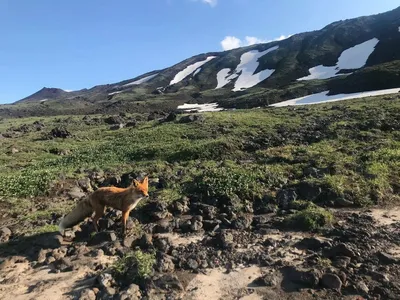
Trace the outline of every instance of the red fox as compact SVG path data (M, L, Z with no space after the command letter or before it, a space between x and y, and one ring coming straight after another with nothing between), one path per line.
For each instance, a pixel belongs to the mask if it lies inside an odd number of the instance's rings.
M73 227L86 218L92 215L93 211L95 213L92 219L95 230L98 232L98 221L104 214L106 206L114 208L122 211L123 233L124 235L126 232L126 224L130 211L135 208L142 198L148 197L148 177L146 176L141 183L135 179L128 188L106 187L99 188L88 197L82 201L67 215L63 218L59 225L59 228L62 233L67 228Z

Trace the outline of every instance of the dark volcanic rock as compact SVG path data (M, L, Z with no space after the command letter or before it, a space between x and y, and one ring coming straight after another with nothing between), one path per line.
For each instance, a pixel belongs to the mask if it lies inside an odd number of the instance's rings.
M289 208L291 203L297 199L297 194L295 190L291 189L284 189L286 190L281 190L277 193L276 200L279 207L279 208L283 209L287 209Z
M351 258L350 257L342 256L337 256L332 262L333 266L337 267L338 268L345 268L350 264L351 260Z
M342 286L342 282L340 278L337 275L333 274L327 273L323 275L321 279L321 283L324 287L337 290L340 290Z
M188 258L187 264L190 269L195 270L199 267L199 266L196 260L195 260L191 258L189 260Z
M92 289L86 288L81 291L80 296L78 299L81 300L96 300L96 295Z
M168 239L169 238L163 238L157 237L153 239L153 244L155 248L162 252L167 252L170 247L170 243Z
M68 272L73 270L73 264L72 264L70 259L65 257L59 259L55 261L54 261L53 265L55 269L60 271L63 272Z
M103 231L95 234L88 243L90 245L97 245L108 242L113 242L117 240L117 237L115 233L111 231Z
M121 123L122 124L118 124L110 126L110 128L108 129L113 130L117 130L121 129L125 127L125 125Z
M143 234L139 241L138 242L139 247L143 249L147 249L152 247L153 245L153 239L151 234Z
M12 234L11 230L9 228L5 227L4 227L0 229L0 242L7 242Z
M319 169L312 167L308 167L303 170L303 175L307 177L319 178L320 177L323 175L323 172Z
M177 118L177 116L175 112L172 112L168 114L167 117L164 118L164 122L172 122L176 120Z
M36 237L34 241L34 244L42 248L54 249L57 248L61 247L63 241L63 237L58 233L45 233L47 234L42 234Z
M148 216L149 217L149 221L158 221L163 219L167 217L169 213L167 209L167 205L163 202L159 201L149 201L145 206L141 208L142 212Z
M206 220L213 220L216 218L218 211L216 207L211 205L200 203L196 203L192 205L192 211L197 214L202 215L202 217Z
M49 135L52 138L67 138L72 136L72 135L66 128L62 127L57 127L52 129Z
M384 252L378 252L377 254L378 258L381 263L386 265L387 264L400 264L400 259L393 256Z
M263 276L255 280L255 284L263 286L272 287L278 286L278 285L280 281L280 277L274 272L275 273L270 273Z
M198 122L202 122L204 121L204 117L201 115L186 115L188 116L184 116L179 119L179 123L185 123Z
M103 218L98 221L99 226L99 230L102 231L108 230L112 228L114 225L114 221L112 219L108 218Z
M300 182L298 186L298 192L301 199L304 199L312 201L316 199L322 192L322 188L319 186L313 183L305 182Z
M229 248L233 246L234 239L233 238L233 234L227 230L221 230L221 232L216 237L215 236L217 245L218 245L224 248Z
M320 273L314 270L304 270L298 269L295 267L291 266L289 267L285 267L281 270L283 274L284 278L284 279L303 286L312 288L317 286L319 282L321 276Z
M350 249L348 245L343 243L341 243L329 249L326 249L325 253L324 251L324 255L330 258L333 258L339 256L346 256L351 258L355 257L355 255L354 251Z
M140 288L139 286L135 284L131 284L127 289L121 292L119 296L120 296L119 300L137 300L142 299L141 295Z
M203 228L205 231L209 231L216 230L221 222L220 220L203 220Z
M158 272L168 273L169 272L173 272L175 268L175 266L173 262L172 257L163 253L157 258L157 260L156 267L155 267Z
M163 290L167 290L167 291L171 290L175 290L182 291L184 290L182 283L181 283L176 275L168 274L163 274L165 275L161 275L154 278L153 281L154 286Z
M131 127L135 127L137 124L138 123L134 120L130 120L132 121L127 122L125 126L125 127L129 127L127 128Z
M295 248L296 247L300 249L307 249L315 251L320 249L326 245L327 244L319 239L312 237L308 238L305 238L295 244Z
M243 230L248 229L250 228L253 221L253 216L251 215L242 215L244 216L239 216L238 218L234 220L232 224L234 229Z
M111 116L105 119L104 120L105 123L111 125L116 125L123 124L124 122L124 120L119 116Z

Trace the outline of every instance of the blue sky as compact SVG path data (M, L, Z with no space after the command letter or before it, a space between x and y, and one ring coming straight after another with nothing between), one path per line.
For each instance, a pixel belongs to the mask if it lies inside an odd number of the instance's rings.
M319 29L334 21L382 12L393 9L399 5L398 0L338 0L334 1L322 0L161 0L68 0L64 1L46 0L0 0L0 103L10 103L29 95L44 87L58 87L67 90L75 90L101 84L111 83L135 77L151 70L165 68L191 56L204 52L222 50L223 46L229 48L274 39L292 34Z

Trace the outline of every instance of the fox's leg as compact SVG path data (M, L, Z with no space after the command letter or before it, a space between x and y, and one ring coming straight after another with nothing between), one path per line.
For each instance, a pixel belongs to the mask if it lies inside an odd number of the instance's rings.
M123 235L127 234L126 233L126 226L127 220L129 216L130 210L126 210L128 211L123 211L122 218L123 231Z
M99 232L98 225L98 221L104 214L105 207L103 206L99 206L95 207L95 214L92 221L93 221L94 229L95 227L96 232Z

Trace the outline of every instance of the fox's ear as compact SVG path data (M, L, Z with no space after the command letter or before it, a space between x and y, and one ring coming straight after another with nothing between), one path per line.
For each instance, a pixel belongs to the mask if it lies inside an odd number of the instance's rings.
M140 184L135 178L132 182L132 184L134 187L138 187Z
M148 176L147 176L143 179L142 184L147 185L148 185Z

